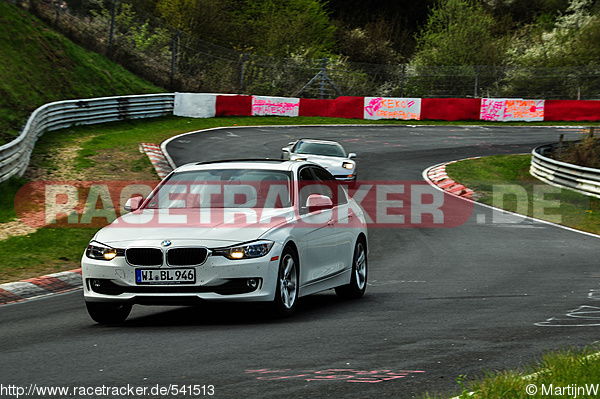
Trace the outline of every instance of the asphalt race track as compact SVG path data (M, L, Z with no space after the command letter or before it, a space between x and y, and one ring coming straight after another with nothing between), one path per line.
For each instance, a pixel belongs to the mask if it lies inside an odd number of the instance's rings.
M476 377L487 371L523 367L547 350L572 346L583 347L596 342L600 328L600 239L596 237L498 212L493 209L461 200L472 214L462 225L450 228L374 228L370 230L369 285L364 299L340 302L332 291L305 298L293 319L273 320L264 316L259 306L209 305L198 308L137 306L123 326L96 326L86 313L81 291L0 306L0 348L3 370L0 380L0 397L15 397L5 387L60 387L107 388L147 388L146 395L127 394L122 397L157 398L187 398L191 389L200 397L233 398L409 398L427 391L457 394L460 388L456 381L459 376ZM569 138L579 138L578 129L539 127L450 127L372 126L227 128L183 135L168 142L167 151L176 164L230 158L279 157L281 147L300 137L336 139L357 156L360 180L422 181L422 171L436 164L476 156L530 152L533 147L557 141L560 133ZM117 397L119 395L75 395L62 397Z

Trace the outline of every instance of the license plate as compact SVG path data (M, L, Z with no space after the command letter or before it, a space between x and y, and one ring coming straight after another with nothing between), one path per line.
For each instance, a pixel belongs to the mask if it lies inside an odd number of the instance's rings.
M192 268L185 269L136 269L136 284L193 284L196 280L196 270Z

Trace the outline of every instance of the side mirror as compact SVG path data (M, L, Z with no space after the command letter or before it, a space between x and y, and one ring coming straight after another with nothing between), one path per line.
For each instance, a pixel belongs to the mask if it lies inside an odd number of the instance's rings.
M333 205L332 199L328 197L320 194L312 194L308 197L306 205L311 213L318 211L332 209Z
M143 197L132 197L134 198L129 198L124 206L125 211L131 212L135 211L139 209L143 200Z
M355 158L357 155L356 153L349 153L348 156L349 159Z

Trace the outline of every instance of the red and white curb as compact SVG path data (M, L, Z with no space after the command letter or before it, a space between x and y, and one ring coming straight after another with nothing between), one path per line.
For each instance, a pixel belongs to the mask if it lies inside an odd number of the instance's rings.
M161 149L158 145L151 143L140 143L140 152L146 153L148 157L153 165L158 175L161 179L165 178L173 169L167 160L163 153Z
M0 305L17 302L49 295L71 291L82 287L82 282L81 269L75 269L75 270L56 273L43 276L36 278L28 279L16 282L0 284Z
M441 189L447 192L457 196L473 200L474 191L459 183L451 179L446 172L446 166L457 161L453 161L432 168L427 171L427 177L430 181Z

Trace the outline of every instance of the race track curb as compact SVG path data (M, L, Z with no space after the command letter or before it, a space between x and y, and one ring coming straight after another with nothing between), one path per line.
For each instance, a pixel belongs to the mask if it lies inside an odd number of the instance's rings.
M433 167L427 171L426 176L431 182L444 191L457 196L473 200L474 191L459 183L451 179L446 172L446 166L457 161L453 161Z
M154 167L158 175L161 179L165 178L173 169L167 160L164 154L159 146L155 144L151 143L140 143L140 151L146 154L150 160Z
M23 301L30 299L37 298L49 295L71 291L82 287L82 283L81 268L69 271L61 272L11 283L0 284L0 305Z

